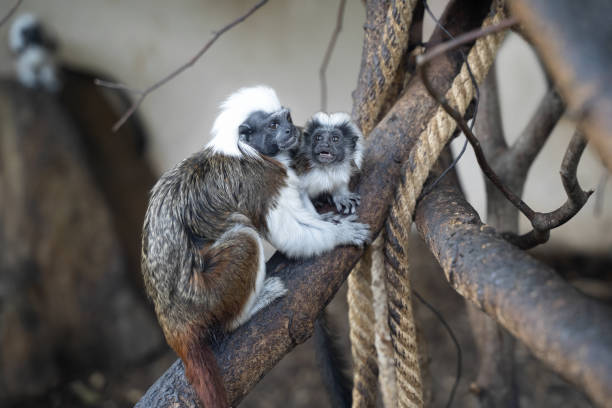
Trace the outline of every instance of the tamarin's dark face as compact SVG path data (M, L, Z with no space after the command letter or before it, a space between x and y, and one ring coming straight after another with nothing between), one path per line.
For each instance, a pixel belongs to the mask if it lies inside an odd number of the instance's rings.
M23 29L21 33L24 41L27 45L38 45L43 46L45 43L43 39L44 38L41 26L37 24L33 25L27 27Z
M239 139L251 146L261 153L270 156L274 156L280 152L289 150L293 148L297 145L298 141L299 132L293 124L289 110L285 108L276 112L270 113L259 111L252 113L239 127Z
M342 163L346 157L351 155L355 149L357 136L352 133L348 126L340 125L324 125L314 121L308 125L304 131L304 143L303 147L314 162L324 165L335 163Z

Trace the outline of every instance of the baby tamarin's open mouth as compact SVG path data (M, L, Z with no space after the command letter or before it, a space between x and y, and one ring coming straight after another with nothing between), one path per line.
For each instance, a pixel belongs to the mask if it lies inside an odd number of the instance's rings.
M318 153L319 159L319 161L328 163L329 162L333 161L335 157L335 155L330 152L326 151L322 151Z

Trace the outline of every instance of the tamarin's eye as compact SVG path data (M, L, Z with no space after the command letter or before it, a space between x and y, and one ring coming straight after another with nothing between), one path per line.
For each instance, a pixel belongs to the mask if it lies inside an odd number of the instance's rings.
M316 141L320 141L322 140L322 136L321 135L317 135L315 138Z
M276 122L272 122L269 126L270 128L275 130L276 129L278 128L278 123Z
M332 139L333 142L338 142L339 138L338 136L333 136Z

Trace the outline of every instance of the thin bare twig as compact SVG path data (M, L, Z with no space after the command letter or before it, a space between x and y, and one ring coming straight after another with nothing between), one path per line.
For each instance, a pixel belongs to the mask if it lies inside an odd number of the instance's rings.
M319 70L319 74L321 90L321 111L327 111L327 88L326 71L339 34L341 32L345 8L346 0L340 0L337 16L336 25L331 37Z
M535 213L531 208L503 184L495 172L492 170L485 157L479 142L466 122L460 113L449 105L445 98L434 89L426 74L427 68L432 60L441 55L455 48L484 36L496 33L516 24L516 19L512 18L505 20L498 24L481 29L473 30L463 34L450 41L440 44L425 54L417 57L417 70L424 85L430 94L457 123L474 149L477 160L484 173L521 212L531 220Z
M122 90L128 91L130 93L141 95L143 94L143 91L138 89L132 88L129 87L123 84L109 81L102 80L102 79L97 78L93 80L95 85L111 89Z
M569 144L563 159L560 171L563 185L567 195L567 201L556 210L548 213L536 213L530 221L534 230L520 236L504 233L501 235L510 242L522 249L529 249L541 243L543 234L548 236L550 230L558 227L568 221L580 211L594 191L592 190L585 191L579 186L576 174L579 161L586 146L586 140L578 129Z
M565 110L565 106L555 89L550 88L543 97L538 107L515 143L510 148L506 143L502 126L499 106L495 72L493 70L486 78L483 85L483 100L485 113L476 124L475 129L480 138L485 156L489 158L493 169L499 175L501 180L518 196L522 196L527 175L532 164L538 154ZM518 210L497 189L492 183L486 183L487 197L487 219L489 223L499 230L514 233L518 233Z
M435 90L426 74L428 65L433 59L454 48L483 36L495 33L511 26L516 23L516 19L507 19L497 25L465 33L454 40L436 46L431 51L417 59L417 70L424 85L430 94L456 122L472 146L479 164L484 174L504 195L510 202L529 219L533 228L529 233L519 236L512 233L504 234L505 238L522 249L528 249L547 241L550 235L550 230L559 226L571 219L585 204L592 191L583 191L579 186L576 179L576 171L579 160L586 144L581 135L577 133L571 141L563 161L561 170L564 187L569 199L558 209L550 213L539 213L530 208L523 200L504 184L488 163L478 140L460 113L451 106L442 95Z
M7 22L14 14L19 7L23 0L17 0L16 2L8 12L0 21L0 26L1 26Z
M417 57L417 64L421 65L425 64L443 54L447 52L455 49L463 45L474 41L485 36L497 33L518 24L518 20L513 17L502 20L500 23L483 28L475 29L462 34L449 41L447 41L436 46L426 53Z
M475 94L471 104L467 109L465 117L472 117L472 123L469 128L472 130L476 122L480 97L480 90L466 55L461 49L460 51L462 58L465 62L468 74L473 85L474 86ZM445 175L454 168L462 157L466 150L468 142L466 139L460 151L456 156L451 163L438 177L434 182L426 186L422 191L421 196L428 194ZM430 8L427 0L423 0L421 4L438 27L448 36L450 40L456 40L456 38L443 26ZM470 114L470 106L472 111ZM457 135L453 135L452 139Z
M567 201L560 207L556 210L546 214L537 214L535 221L535 227L539 229L552 229L564 224L576 214L584 205L594 190L584 191L580 186L577 179L577 169L581 156L585 149L587 142L580 130L576 130L569 144L564 156L561 167L560 173L564 189L567 195Z
M144 90L136 92L140 94L139 98L134 101L130 107L112 128L115 133L136 110L143 102L147 95L159 88L195 64L206 51L226 32L245 20L266 3L269 0L261 0L242 16L234 20L219 30L214 32L213 37L188 61L164 77L160 80ZM132 91L132 89L124 85L116 83L108 83L98 80L95 84L113 89L122 89Z

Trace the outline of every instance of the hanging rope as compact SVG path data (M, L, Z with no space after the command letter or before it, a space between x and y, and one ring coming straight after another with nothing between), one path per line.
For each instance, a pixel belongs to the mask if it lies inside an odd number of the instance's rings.
M385 273L385 264L383 248L387 241L382 237L386 234L380 234L378 238L372 243L372 263L371 267L372 281L371 285L373 298L373 305L375 320L375 345L377 356L379 371L379 382L383 404L386 407L393 407L397 405L397 395L395 365L395 355L391 340L391 336L389 328L389 319Z
M375 325L374 300L372 293L372 257L376 258L371 247L366 250L365 255L348 277L348 291L347 298L349 309L351 351L353 359L353 407L371 407L375 405L377 392L378 365L376 359L377 353L389 353L381 349L377 350L374 329ZM382 106L391 93L399 93L397 88L401 82L392 80L400 67L408 45L408 34L414 8L418 0L395 0L387 10L381 41L368 57L367 66L368 74L375 78L372 82L374 86L359 104L355 118L365 137L369 135L381 113ZM391 395L395 393L391 388L395 387L394 382L388 380L392 367L386 366L383 373L385 386ZM387 323L378 321L379 339L390 337ZM381 267L376 272L383 272Z
M385 271L389 317L388 324L390 329L392 346L394 350L396 373L396 384L398 399L396 406L405 407L423 407L423 388L420 369L416 328L412 308L412 292L409 274L408 244L410 228L404 228L404 215L392 210L387 220L386 231L388 237L385 247ZM411 213L407 213L407 218L411 218Z
M413 169L407 168L405 182L399 186L386 226L386 237L379 237L368 251L348 279L349 291L348 295L351 343L354 367L353 407L370 407L376 404L376 380L380 370L381 393L385 406L423 407L423 394L414 321L411 300L411 287L408 272L408 240L416 199L431 168L456 127L454 120L439 108L419 137L409 161L420 164ZM477 82L481 83L489 69L505 34L501 33L478 39L468 54L468 60ZM463 114L474 95L474 88L465 62L446 95L448 102ZM365 134L369 133L379 112L375 108L385 98L378 82L371 97L363 104L368 113L360 112L361 124ZM384 33L389 40L392 27L401 27L400 32L392 34L402 36L402 41L406 43L409 23L402 25L387 24ZM404 8L405 16L412 17L413 2L395 2L389 9L388 15L397 17L398 6L412 7L409 13ZM503 18L503 10L499 9L494 16L486 19L482 26L494 24ZM393 78L394 71L383 63L379 70L385 69L386 78ZM389 338L393 346L393 358L390 354ZM383 266L386 283L381 281ZM388 307L381 306L386 300Z
M371 407L375 405L376 399L376 384L378 372L374 342L374 331L375 319L372 305L371 276L371 250L368 250L348 278L348 302L350 329L349 333L353 363L353 389L352 393L353 407Z
M412 292L408 272L408 242L416 200L431 168L456 128L456 123L440 106L419 137L409 159L410 163L419 163L413 170L407 165L405 182L399 186L386 226L388 240L385 248L388 261L386 267L391 334L396 360L396 370L398 393L398 405L402 407L419 407L423 405L422 389L415 329L411 303ZM478 39L468 54L467 60L478 83L482 82L493 62L498 48L504 38L504 32ZM474 95L475 88L470 78L465 62L446 95L447 101L463 115ZM494 16L484 20L483 27L500 22L503 18L503 10L499 10Z

